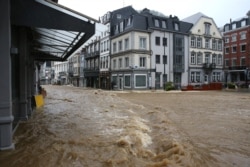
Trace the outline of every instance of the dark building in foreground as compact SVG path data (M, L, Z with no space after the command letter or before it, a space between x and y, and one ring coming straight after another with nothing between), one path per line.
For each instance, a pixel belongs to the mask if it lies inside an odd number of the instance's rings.
M98 21L89 17L64 7L52 1L38 0L0 0L0 9L1 13L0 18L1 25L0 32L0 74L3 79L0 82L0 150L13 149L14 145L12 142L12 138L14 130L20 120L25 121L32 115L34 105L33 96L38 94L40 65L47 61L64 61L90 38L95 32L95 23Z

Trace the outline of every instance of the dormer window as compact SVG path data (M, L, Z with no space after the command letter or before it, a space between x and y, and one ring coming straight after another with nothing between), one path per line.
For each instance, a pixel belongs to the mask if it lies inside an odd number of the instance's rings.
M157 19L155 19L155 26L158 27L159 27L159 20Z
M131 24L131 18L130 16L127 20L126 18L126 26L130 26Z
M114 33L117 34L119 33L119 27L120 26L116 25L114 27Z
M232 29L236 29L236 23L233 23L232 25Z
M179 31L179 24L178 23L174 23L174 29L177 31Z
M246 26L246 20L242 20L241 23L241 27Z
M210 35L210 28L211 24L209 23L204 23L205 27L205 35Z
M167 28L166 23L166 21L164 19L162 22L162 28Z
M123 32L123 26L124 28L123 23L124 22L121 22L120 25L120 32Z
M225 28L225 32L228 31L229 31L229 25L226 25Z
M117 14L117 19L121 19L121 14Z

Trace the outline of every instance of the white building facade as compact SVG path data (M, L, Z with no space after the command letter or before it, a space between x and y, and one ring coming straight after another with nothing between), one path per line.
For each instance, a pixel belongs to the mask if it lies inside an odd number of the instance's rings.
M55 72L54 83L57 84L61 84L63 85L68 84L68 61L63 61L65 62L54 62L54 74Z
M191 30L189 41L190 50L189 51L189 73L188 84L197 87L204 85L208 85L212 83L221 83L223 80L223 40L222 36L213 19L208 17L201 13L196 14L191 16L183 20L194 24Z

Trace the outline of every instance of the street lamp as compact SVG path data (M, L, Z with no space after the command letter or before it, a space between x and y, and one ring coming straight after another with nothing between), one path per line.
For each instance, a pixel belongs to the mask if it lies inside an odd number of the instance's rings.
M134 82L135 84L134 79L134 69L138 68L138 66L134 65L133 66L129 66L132 71L132 81L131 90L133 90L134 86Z
M247 89L248 87L248 68L246 68L245 73L245 81L246 83L245 84Z

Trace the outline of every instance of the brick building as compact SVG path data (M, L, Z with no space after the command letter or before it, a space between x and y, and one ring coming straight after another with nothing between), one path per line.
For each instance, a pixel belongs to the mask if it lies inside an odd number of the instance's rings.
M250 66L250 15L249 15L234 21L230 21L230 23L225 24L223 28L224 38L224 63L225 79L225 83L227 83L231 82L236 83L240 86L244 86L248 85L248 80L250 80L249 70Z

